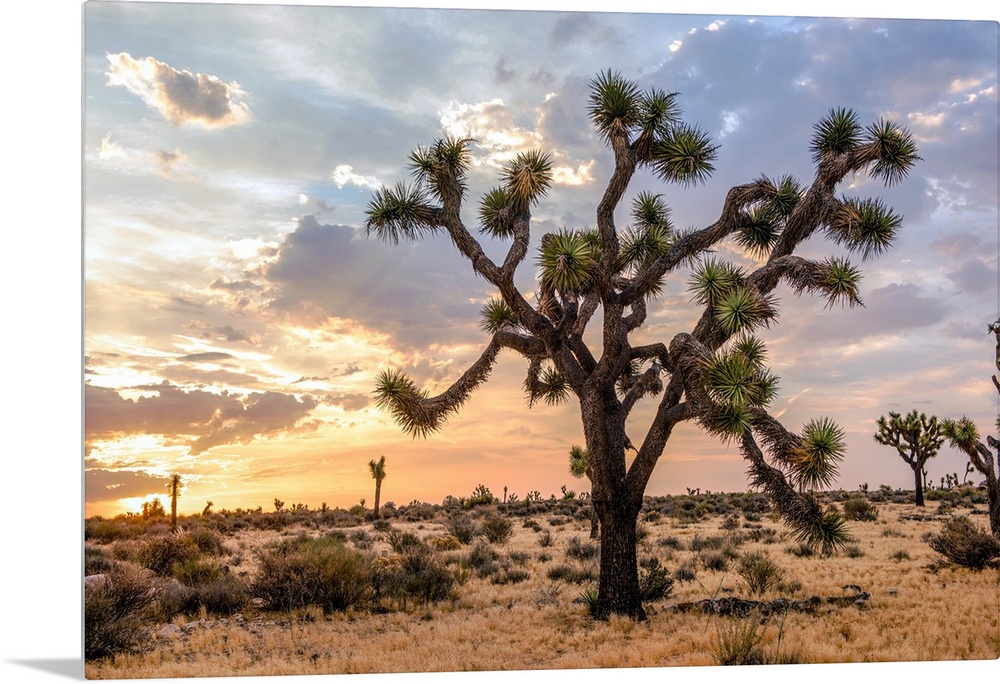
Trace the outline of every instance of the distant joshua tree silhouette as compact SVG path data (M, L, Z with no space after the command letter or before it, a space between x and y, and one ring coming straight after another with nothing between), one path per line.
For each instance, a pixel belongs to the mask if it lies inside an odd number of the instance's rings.
M181 476L176 473L171 475L169 480L168 489L171 499L171 530L176 532L177 526L177 499L179 498L181 486Z
M381 485L386 476L385 465L385 457L383 454L378 461L372 460L368 463L372 478L375 480L375 493L373 513L373 518L377 519L379 517L380 497Z

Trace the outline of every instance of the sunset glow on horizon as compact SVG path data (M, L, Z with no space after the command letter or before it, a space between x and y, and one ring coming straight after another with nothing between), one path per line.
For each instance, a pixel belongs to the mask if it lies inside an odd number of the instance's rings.
M505 351L490 378L438 434L411 440L373 400L375 376L385 369L402 369L433 395L457 379L489 343L478 312L494 293L443 234L395 246L364 235L365 209L375 189L409 179L408 153L449 133L476 138L465 219L477 237L476 207L510 154L537 147L551 155L558 170L552 189L533 211L532 250L545 232L590 226L614 160L587 120L588 82L609 68L645 86L678 92L684 119L702 127L721 146L714 176L698 187L663 186L646 170L635 177L617 224L627 226L628 201L639 190L664 193L677 228L702 227L715 221L728 188L760 177L812 179L811 126L834 107L853 107L863 123L889 117L909 127L923 159L909 176L891 189L860 175L840 189L846 195L882 198L905 218L893 248L859 265L864 308L825 308L823 300L778 287L780 318L762 334L781 388L770 410L792 430L825 415L844 427L848 448L835 487L912 487L912 474L896 454L872 439L879 415L916 409L942 418L968 416L989 432L997 416L993 341L985 326L1000 317L998 186L998 38L996 22L367 8L93 2L85 7L84 94L84 480L86 517L134 512L155 496L169 509L167 478L177 472L183 481L179 513L274 507L273 502L349 508L375 493L367 462L387 457L381 501L438 503L485 485L497 496L589 491L589 483L570 476L568 451L584 441L578 404L528 407L522 387L527 363ZM745 466L737 448L682 424L671 438L646 491L651 495L746 490ZM668 342L697 321L684 267L672 275L635 340ZM930 481L965 469L962 454L945 446L928 465ZM627 427L633 443L641 441L656 405L637 407ZM843 248L816 237L805 245L809 258L844 254ZM535 258L529 254L516 282L527 297L534 291ZM718 245L720 256L749 263L732 241ZM507 245L481 236L490 257L503 256Z

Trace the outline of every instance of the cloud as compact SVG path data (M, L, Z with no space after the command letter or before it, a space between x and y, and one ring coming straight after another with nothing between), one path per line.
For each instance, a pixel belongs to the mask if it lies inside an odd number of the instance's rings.
M179 357L179 361L187 361L204 363L208 363L217 361L226 360L234 358L233 355L225 352L202 352L198 353L189 354Z
M364 176L354 173L353 166L346 164L339 164L331 174L331 178L338 187L342 188L346 185L351 185L363 188L376 189L380 188L382 184L377 178L370 176Z
M219 394L202 390L184 390L165 381L161 384L131 388L154 394L133 400L122 397L119 391L87 384L85 388L85 435L89 442L132 434L149 434L184 440L194 456L214 447L226 444L246 444L258 437L293 432L299 422L318 406L316 400L307 395L300 399L292 395L271 391L241 395L225 392Z
M329 395L326 399L324 403L334 406L338 406L347 411L358 411L368 406L370 402L369 397L363 394L357 393L347 393L349 394Z
M166 479L162 476L151 475L145 472L122 470L109 470L101 468L87 468L85 480L85 500L90 503L109 501L115 501L123 498L144 497L153 492L159 492L165 494L165 487Z
M152 57L136 59L126 52L107 55L110 68L108 85L123 86L174 125L197 124L207 128L221 128L248 123L252 118L250 109L242 100L246 95L236 82L226 83L215 76L178 70Z

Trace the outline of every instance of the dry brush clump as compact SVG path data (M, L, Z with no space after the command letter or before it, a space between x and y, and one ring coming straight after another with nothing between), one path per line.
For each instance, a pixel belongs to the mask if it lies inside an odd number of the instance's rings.
M966 517L956 517L947 521L939 534L929 540L930 547L952 563L980 571L989 565L996 565L1000 555L1000 540L978 527Z

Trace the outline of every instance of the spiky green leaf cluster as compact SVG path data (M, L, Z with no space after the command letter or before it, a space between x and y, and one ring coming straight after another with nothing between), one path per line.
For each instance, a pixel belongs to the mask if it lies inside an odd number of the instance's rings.
M824 261L824 270L822 285L827 295L828 306L832 306L837 303L846 304L850 306L861 304L858 286L862 275L860 270L850 264L847 260L836 257L832 257Z
M511 197L510 193L506 187L498 186L487 192L480 201L479 216L482 231L498 238L508 238L514 236L514 227L513 218L510 211Z
M753 336L745 334L735 341L727 351L716 352L701 363L701 376L710 405L702 418L702 422L710 431L728 439L740 437L751 427L752 415L751 409L763 408L769 404L777 394L778 378L764 364L767 353L762 341Z
M436 140L432 145L419 147L409 155L409 166L418 183L426 187L439 199L443 199L445 188L452 181L457 182L463 194L465 189L465 180L472 161L469 146L473 139L449 137Z
M875 149L876 159L870 169L872 174L889 186L894 185L906 177L910 169L921 159L917 153L917 145L909 131L888 120L879 119L879 121L867 127L865 133L866 141Z
M742 270L730 263L711 257L704 259L688 281L688 289L693 292L692 300L703 306L714 307L727 294L744 281L744 274Z
M784 175L776 185L772 182L768 181L774 189L772 194L768 201L768 206L782 219L787 218L798 205L802 198L803 192L799 183L791 175Z
M795 448L787 459L791 476L801 486L808 489L818 489L830 485L836 478L846 448L843 429L830 419L826 417L812 420L804 426L800 444Z
M857 113L849 109L840 108L831 111L828 115L814 125L814 133L811 143L810 148L813 153L813 162L819 162L827 157L839 155L857 146L862 140L862 130Z
M552 182L552 167L551 158L537 149L518 153L513 159L505 163L501 175L505 189L511 201L518 206L527 206L535 202L545 195Z
M571 390L567 381L556 369L550 366L543 367L539 361L533 361L529 367L528 375L524 384L524 388L528 396L528 403L531 407L539 400L544 401L547 405L554 406L565 402L569 397Z
M541 271L540 277L543 286L562 292L578 292L585 289L591 283L591 274L599 251L596 246L594 234L577 231L563 231L544 236L540 247L538 261Z
M878 199L859 200L844 198L831 218L829 232L832 238L854 252L860 252L863 260L880 255L890 247L903 218Z
M973 421L965 416L958 420L950 419L946 419L941 422L941 433L948 439L952 446L967 451L974 449L976 444L980 441L980 436L977 428Z
M437 229L433 224L434 212L424 191L419 186L408 186L398 183L391 188L383 187L375 192L367 207L366 233L377 235L380 239L398 244L400 239L415 240L421 237L424 232L432 232Z
M427 393L417 388L414 382L400 370L383 370L376 378L374 394L376 406L381 409L389 411L395 421L405 433L415 437L425 437L439 429L442 422L442 417L426 411L422 403L427 397Z
M753 257L762 257L769 253L779 236L782 225L782 218L775 209L769 205L759 204L749 208L740 214L738 230L735 235L735 241Z
M821 516L789 521L795 540L813 547L819 547L824 555L830 555L837 549L846 545L852 539L845 519L835 507L831 506L822 511Z
M577 445L573 445L570 450L569 455L569 471L572 476L578 478L586 476L590 468L589 461L589 454L586 449Z
M739 285L722 295L716 302L714 309L715 318L727 334L731 335L741 331L750 330L768 324L775 316L774 298L770 295L762 295L747 287Z
M494 296L483 307L480 312L482 320L481 324L481 328L490 334L494 334L503 329L514 329L519 327L519 322L515 313L500 296Z
M714 172L714 161L717 157L718 145L713 144L707 133L695 127L687 125L679 125L674 127L665 135L657 139L653 147L650 165L655 174L665 182L675 182L686 186L703 182Z
M628 135L639 122L641 115L641 91L637 85L620 74L609 70L597 76L590 84L591 93L588 111L591 121L602 136L607 140L617 135Z

